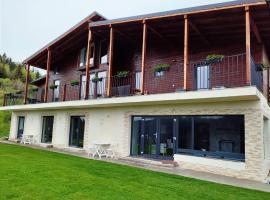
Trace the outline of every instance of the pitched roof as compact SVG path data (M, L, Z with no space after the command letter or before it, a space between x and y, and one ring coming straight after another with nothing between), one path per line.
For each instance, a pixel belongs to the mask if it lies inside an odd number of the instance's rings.
M128 17L109 20L105 20L96 22L92 22L88 25L91 27L113 24L123 22L137 21L147 19L151 19L170 16L177 15L181 15L193 13L204 12L212 10L221 9L240 6L249 5L262 4L266 4L267 1L269 2L269 0L235 0L236 1L231 1L227 2L212 4L200 6L186 8L173 10L169 11L152 13L150 14L140 15Z
M41 53L45 51L49 48L50 48L54 45L59 41L63 39L71 34L79 28L85 24L89 23L90 21L96 17L98 17L103 20L107 19L102 15L95 11L89 15L82 20L78 23L72 27L64 33L55 39L39 50L29 57L23 61L23 63L27 63L28 62L32 59L37 56Z

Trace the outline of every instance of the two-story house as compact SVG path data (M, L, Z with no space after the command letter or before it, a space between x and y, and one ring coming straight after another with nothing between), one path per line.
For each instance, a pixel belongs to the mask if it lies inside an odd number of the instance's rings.
M24 93L5 94L4 106L0 109L13 111L9 140L16 140L23 135L34 135L38 144L50 144L59 148L86 149L98 142L107 142L116 146L118 155L125 157L131 156L162 160L171 159L179 163L180 167L241 178L263 181L269 176L270 162L270 146L269 69L270 47L270 9L269 2L264 0L239 0L230 2L110 20L95 12L75 26L24 61L28 70L32 66L47 70L47 75L33 82L38 88L30 88L27 77Z

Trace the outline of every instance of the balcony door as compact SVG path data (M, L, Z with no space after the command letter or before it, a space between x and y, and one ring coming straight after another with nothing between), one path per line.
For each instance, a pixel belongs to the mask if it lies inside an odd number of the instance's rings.
M54 118L53 116L44 116L43 118L42 133L41 142L44 143L51 143L52 141L53 128Z
M196 74L197 90L204 90L209 89L209 81L210 79L209 66L205 65L206 66L198 66L197 69Z
M58 86L54 89L53 90L53 100L54 102L58 102L59 101L60 93L60 80L55 80L54 83L55 86Z

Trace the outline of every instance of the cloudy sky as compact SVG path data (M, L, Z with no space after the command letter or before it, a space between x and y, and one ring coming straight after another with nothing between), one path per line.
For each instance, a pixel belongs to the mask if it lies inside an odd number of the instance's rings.
M223 2L227 0L209 0L205 1L201 0L0 0L0 53L5 53L15 61L20 62L41 48L81 20L95 10L110 19L149 13L176 9L207 4Z

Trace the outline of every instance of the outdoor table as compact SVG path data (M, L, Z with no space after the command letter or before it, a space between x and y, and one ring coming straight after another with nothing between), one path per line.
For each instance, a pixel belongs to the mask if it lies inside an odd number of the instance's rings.
M102 156L106 156L107 158L107 151L105 151L109 148L111 144L107 143L94 143L96 153L95 151L95 154L99 156L100 159Z

